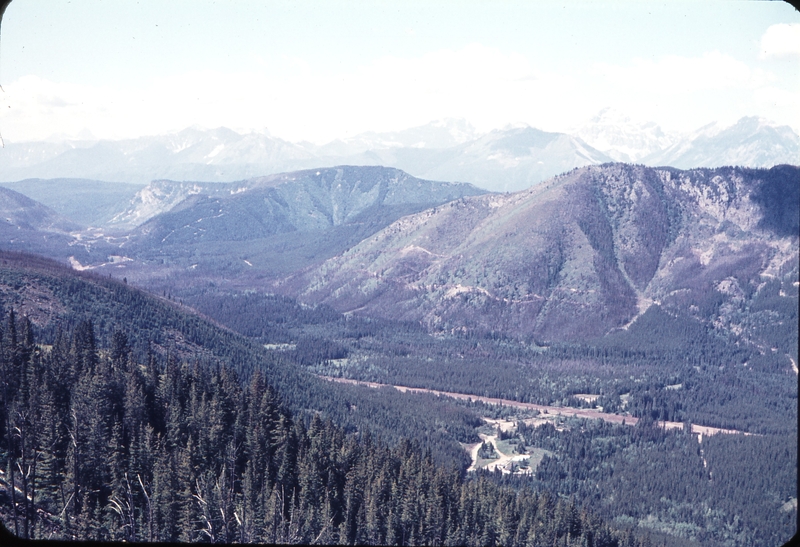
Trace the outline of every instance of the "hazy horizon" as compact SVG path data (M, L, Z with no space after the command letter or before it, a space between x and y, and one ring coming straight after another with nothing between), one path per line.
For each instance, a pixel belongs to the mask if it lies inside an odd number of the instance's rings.
M327 141L315 142L304 139L290 140L274 134L267 128L258 129L250 128L238 128L221 125L211 127L198 124L193 124L185 127L171 129L158 133L131 136L97 137L87 127L76 134L54 133L44 138L24 141L13 141L4 137L5 144L17 144L45 142L95 143L101 141L120 141L176 135L184 131L193 130L208 132L219 130L229 130L242 135L259 134L278 139L294 144L307 144L322 146L341 141L348 141L372 134L378 136L394 134L435 126L441 126L451 122L469 124L475 131L474 137L479 138L492 132L525 127L548 132L572 135L579 129L604 113L607 109L602 109L582 126L578 126L562 131L549 131L523 122L511 123L479 131L466 118L451 118L433 119L426 123L392 130L383 131L367 130L354 135L334 137ZM676 138L686 138L699 133L708 126L716 126L715 128L721 130L727 129L737 124L742 118L729 123L721 123L714 121L687 131L672 131L668 134ZM743 116L744 117L755 117L772 125L788 127L796 132L791 126L758 116ZM640 120L630 119L631 123L639 124L656 123L651 120ZM611 114L623 114L613 110ZM462 141L467 142L469 138Z
M121 139L175 132L191 126L227 127L238 132L261 131L288 141L320 144L366 132L393 132L448 118L465 119L480 133L522 123L548 132L571 132L608 107L637 122L654 122L668 132L689 133L713 121L728 127L744 116L759 116L800 133L800 17L789 4L778 2L639 3L627 2L584 3L456 2L376 2L259 2L238 4L127 2L34 2L14 0L4 14L0 44L0 131L7 142L42 141L57 135L90 135L95 139Z

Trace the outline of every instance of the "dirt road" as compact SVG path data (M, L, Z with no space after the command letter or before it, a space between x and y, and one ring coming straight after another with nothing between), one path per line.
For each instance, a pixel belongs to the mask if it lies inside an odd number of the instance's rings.
M469 450L470 455L471 459L471 464L467 471L473 471L477 470L476 465L478 458L478 453L482 444L480 442L473 445ZM482 440L483 436L479 435Z
M630 425L634 425L639 421L636 417L602 412L595 410L570 407L559 407L526 403L510 400L457 393L428 389L386 384L325 376L318 376L323 379L334 382L365 386L373 388L392 387L402 392L419 393L427 393L455 398L455 399L479 401L490 404L500 405L523 409L536 410L543 414L566 416L594 419L601 419L607 422ZM692 432L697 434L710 436L719 433L735 434L741 431L692 424ZM683 428L683 423L678 422L660 421L659 425L667 429Z

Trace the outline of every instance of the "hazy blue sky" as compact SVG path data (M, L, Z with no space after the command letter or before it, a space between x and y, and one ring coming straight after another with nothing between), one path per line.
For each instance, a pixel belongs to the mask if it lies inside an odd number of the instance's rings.
M98 137L118 138L161 133L194 125L268 131L289 140L325 141L369 130L396 130L447 117L464 117L482 131L522 122L545 130L566 131L588 120L606 106L642 121L655 121L668 130L690 131L714 120L728 124L745 115L759 115L800 130L800 15L784 2L665 2L367 1L256 1L223 2L185 1L12 0L3 19L0 49L0 130L6 141L40 140L59 133L74 135L85 129Z

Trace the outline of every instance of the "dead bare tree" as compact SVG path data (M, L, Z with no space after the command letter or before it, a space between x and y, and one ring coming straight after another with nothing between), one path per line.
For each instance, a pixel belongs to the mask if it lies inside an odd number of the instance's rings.
M153 510L151 501L151 497L148 493L144 484L139 474L137 474L137 478L144 496L146 500L147 504L148 526L148 542L152 543L154 541L153 534Z
M212 543L216 543L216 535L213 524L213 518L210 510L208 501L204 498L205 486L205 480L203 477L196 479L196 493L192 497L197 501L202 513L202 520L198 521L204 526L197 531L206 536Z
M124 499L121 500L114 496L109 500L109 508L118 514L122 523L122 528L125 532L126 536L126 541L132 542L136 542L136 532L135 507L132 490L130 484L127 473L124 476L126 488L124 495Z

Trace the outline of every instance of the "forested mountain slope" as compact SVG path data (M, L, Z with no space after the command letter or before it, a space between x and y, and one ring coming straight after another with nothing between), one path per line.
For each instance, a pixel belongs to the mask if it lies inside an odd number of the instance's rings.
M51 209L35 201L20 193L10 189L0 187L0 216L4 232L10 239L15 231L39 231L47 233L57 233L66 234L79 230L81 226L68 220Z
M174 281L173 288L182 288L200 282L232 283L237 286L263 283L264 278L280 278L346 250L401 217L465 196L481 195L486 192L468 184L439 182L419 179L393 168L340 166L335 168L308 170L254 178L233 183L155 181L140 190L121 206L119 198L133 186L77 180L79 192L99 187L103 193L77 206L75 196L61 200L64 211L88 221L104 220L91 231L59 216L42 204L2 187L7 224L13 221L15 227L0 244L0 248L36 252L70 263L78 269L88 269L128 279L150 287L168 277ZM64 180L25 181L11 185L35 193L54 188L52 200L62 193ZM51 221L44 222L46 210Z
M688 415L697 415L696 401L711 399L735 410L749 396L747 381L771 381L778 373L759 375L755 370L701 364L663 371L663 378L680 373L683 388L665 387L658 371L664 366L622 339L611 339L606 347L561 346L541 360L501 339L457 339L445 346L422 331L340 317L329 309L296 306L298 323L337 322L361 345L385 345L386 354L402 358L398 363L374 362L391 367L411 364L402 360L420 341L418 370L441 374L445 382L463 381L493 389L514 378L486 374L486 363L500 356L516 366L513 388L540 396L555 388L560 377L571 394L570 376L606 394L599 399L610 409L620 402L614 391L630 390L624 400L642 418L635 431L601 429L582 423L562 423L563 430L542 430L540 435L520 429L525 442L553 453L536 474L536 495L522 482L513 483L515 491L498 489L495 478L464 479L451 465L465 467L466 452L454 441L475 442L476 415L469 408L431 396L410 398L393 390L373 390L320 382L301 369L340 362L335 345L311 338L299 340L295 351L266 351L175 303L96 275L73 272L56 263L30 256L6 253L0 256L0 298L6 311L16 310L17 321L4 321L2 359L12 410L4 431L17 427L25 436L9 443L2 470L30 464L38 451L43 459L33 480L3 472L0 491L3 508L17 506L17 520L5 511L3 521L20 535L45 534L118 539L314 541L382 544L396 542L479 544L581 544L591 534L593 545L637 545L637 538L605 528L585 510L596 506L621 526L665 532L668 544L753 545L766 538L784 538L792 528L792 461L786 434L742 438L732 460L703 440L714 484L706 487L691 481L707 477L696 437L654 428L652 419L677 410L686 401ZM769 432L787 430L766 421L792 396L774 381L754 404L764 406L759 416ZM752 467L752 481L741 483L736 474L756 453L770 462ZM574 506L547 493L550 489L576 496ZM655 460L666 477L641 473ZM258 377L260 372L288 408L282 407ZM634 497L616 495L623 483L641 494ZM425 451L401 443L401 437L417 438ZM61 431L39 426L55 415ZM463 367L481 362L485 370L478 376ZM699 390L716 385L723 390L703 397ZM600 504L595 492L614 487ZM430 365L444 358L457 368ZM241 313L249 313L248 304L232 302ZM82 448L69 447L72 430ZM267 395L256 410L254 393ZM113 457L97 459L97 446ZM35 504L38 517L25 519ZM689 331L676 344L695 336Z
M477 416L431 396L426 404L401 410L404 401L397 392L382 393L336 387L301 369L292 355L276 354L249 340L202 317L191 309L108 278L85 272L76 272L56 262L30 255L4 252L0 254L0 303L5 311L14 310L20 315L28 317L41 343L51 345L82 321L91 319L99 346L110 347L115 329L125 333L136 358L145 361L151 353L159 358L198 361L204 366L226 366L245 382L257 370L262 372L291 409L322 413L350 430L367 427L391 442L411 436L422 439L423 447L431 449L436 460L460 464L469 460L457 442L472 440Z
M0 415L0 519L17 537L112 540L373 544L550 545L554 542L624 547L650 544L648 538L611 528L573 503L544 493L503 488L484 478L465 478L458 467L437 465L429 452L406 440L391 448L371 435L363 423L354 435L306 407L294 415L281 400L298 399L297 392L276 392L271 385L286 387L287 363L268 363L239 339L173 306L116 282L67 272L56 263L28 255L0 254L3 305L9 307L0 335L0 369L2 376ZM347 404L351 412L370 405L369 400L353 390ZM39 313L19 316L12 308ZM134 348L148 345L145 355Z
M433 330L495 331L547 341L576 341L606 334L627 325L654 303L673 314L682 314L713 324L722 331L753 334L744 313L747 300L768 281L796 287L800 199L800 167L780 166L767 170L727 168L682 171L621 164L608 164L574 170L526 191L509 195L490 195L464 199L403 218L339 256L280 285L279 289L309 302L324 302L339 310L372 316L421 321Z
M301 171L253 179L229 185L206 185L193 192L197 197L170 209L171 215L167 217L162 216L141 227L138 233L159 241L168 237L183 242L206 240L247 240L290 231L312 231L329 228L352 222L372 208L411 205L435 205L463 197L485 193L469 185L437 182L415 178L401 171L392 168L340 166L335 168ZM210 195L209 189L222 186L224 190Z
M237 276L235 283L246 283L248 279L283 276L341 252L401 217L461 197L485 193L469 184L445 183L418 179L398 170L389 168L340 166L335 168L309 170L257 178L231 184L176 183L159 181L142 190L130 208L110 225L137 226L123 236L113 240L114 252L132 259L125 267L132 272L127 276L143 281L169 273L176 278L206 276L223 283Z

